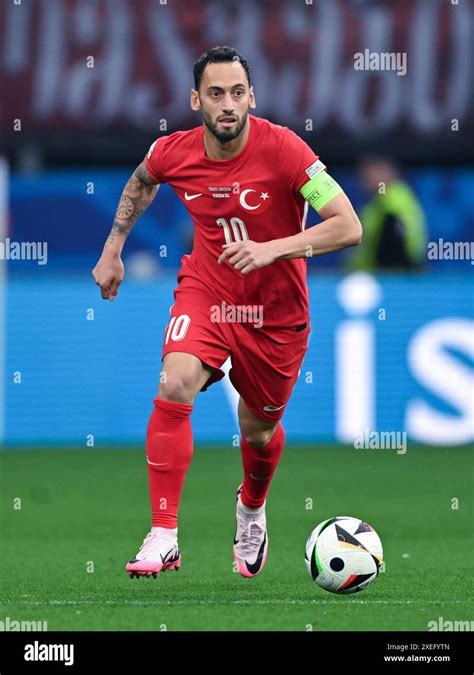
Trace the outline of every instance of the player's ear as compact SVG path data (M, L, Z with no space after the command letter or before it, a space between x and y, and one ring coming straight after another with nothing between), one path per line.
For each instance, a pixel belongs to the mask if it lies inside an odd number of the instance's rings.
M253 87L252 85L249 89L249 107L253 109L257 108L256 107L256 101L253 89Z
M191 89L190 98L190 104L191 108L193 111L197 111L201 109L201 106L198 93L196 89Z

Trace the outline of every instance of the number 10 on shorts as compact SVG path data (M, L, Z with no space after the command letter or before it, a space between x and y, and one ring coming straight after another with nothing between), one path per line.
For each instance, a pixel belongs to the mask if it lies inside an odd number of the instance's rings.
M178 341L183 340L187 332L191 319L187 314L183 314L176 317L172 317L168 325L165 340L165 344L168 344L170 338L173 341Z

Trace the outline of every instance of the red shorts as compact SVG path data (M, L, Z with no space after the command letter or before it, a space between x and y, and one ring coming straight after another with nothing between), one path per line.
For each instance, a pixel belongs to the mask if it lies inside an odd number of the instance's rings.
M170 352L190 353L215 370L201 390L206 390L211 384L222 379L225 374L220 368L230 355L231 361L230 380L254 416L267 421L276 421L281 419L299 373L308 346L309 323L296 327L280 329L260 329L258 312L236 315L228 308L234 306L218 304L200 283L189 277L185 277L180 282L174 293L175 302L170 311L171 316L165 330L162 359Z

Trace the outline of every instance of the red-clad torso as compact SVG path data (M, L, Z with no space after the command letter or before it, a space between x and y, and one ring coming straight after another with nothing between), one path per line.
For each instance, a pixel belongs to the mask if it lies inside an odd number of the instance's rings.
M237 305L263 305L264 328L289 328L308 321L308 303L305 259L281 260L244 276L228 263L219 266L217 260L223 250L222 245L245 239L262 242L297 234L304 229L307 205L298 190L311 178L307 170L319 159L305 142L289 129L249 114L250 129L247 141L240 154L229 160L212 160L205 155L203 126L159 138L151 147L147 157L147 170L160 183L169 183L186 207L194 223L194 246L191 254L184 256L178 279L192 278L206 286L218 303L223 301Z

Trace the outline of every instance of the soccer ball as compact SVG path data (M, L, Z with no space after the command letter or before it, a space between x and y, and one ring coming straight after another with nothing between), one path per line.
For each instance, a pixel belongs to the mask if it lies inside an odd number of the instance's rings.
M359 519L351 517L333 517L319 524L311 533L306 543L305 558L306 567L313 580L324 589L333 593L344 594L352 593L363 590L376 578L383 566L383 551L381 541L374 529L367 523Z

